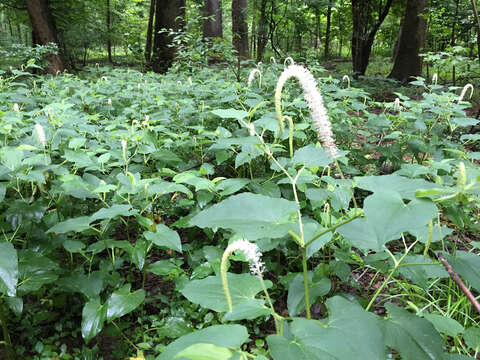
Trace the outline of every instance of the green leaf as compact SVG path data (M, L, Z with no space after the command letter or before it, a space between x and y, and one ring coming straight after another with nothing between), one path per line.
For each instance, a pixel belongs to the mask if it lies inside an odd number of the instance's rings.
M250 183L250 179L243 179L240 178L236 179L226 179L220 182L216 185L216 191L220 192L222 197L223 196L227 196L232 194L240 190L248 184Z
M81 327L82 331L82 335L86 342L88 342L94 337L102 330L106 317L106 304L102 305L99 299L93 299L86 303L83 308L82 315L82 323Z
M389 319L384 323L386 340L386 344L400 353L403 360L437 360L443 358L443 342L440 336L430 322L388 302L386 308L389 314Z
M183 336L168 345L161 354L157 358L157 360L170 360L175 358L175 355L193 345L200 343L207 344L211 344L222 347L233 348L239 349L241 345L245 343L248 339L248 334L246 328L240 325L217 325L209 327L203 329Z
M403 199L415 199L415 194L418 189L423 189L442 188L437 184L428 182L422 179L412 179L392 174L392 175L357 177L354 178L360 188L374 192L381 191L385 191L385 189L390 189L399 193Z
M292 164L297 165L299 164L304 165L308 168L308 167L312 167L316 166L320 167L324 167L328 165L333 161L331 157L321 148L316 147L313 145L308 145L297 150L296 150L292 160Z
M365 219L357 219L339 228L338 232L353 245L361 249L366 250L371 249L377 251L381 251L383 247L387 242L400 238L401 234L410 230L419 228L425 225L433 218L437 216L438 211L434 203L430 201L417 199L410 201L406 206L403 202L401 197L398 193L390 191L384 191L375 193L366 198L364 202Z
M54 262L47 257L37 252L30 250L22 250L18 252L19 265L18 263L20 284L17 289L19 293L26 294L40 289L42 285L56 281L58 278L60 271L58 264Z
M157 275L160 275L165 276L170 274L173 270L177 268L177 266L173 260L171 259L167 259L169 260L161 260L147 266L146 271L151 272Z
M6 287L8 296L11 297L15 296L16 292L16 287L18 280L19 274L18 267L18 263L17 252L11 243L6 242L2 242L0 245L0 280L2 284Z
M445 258L455 271L459 275L469 283L473 287L478 291L480 291L480 256L474 253L463 251L456 251L456 258L448 254L444 254Z
M61 278L56 283L63 291L78 292L82 293L89 299L97 298L102 290L104 286L104 275L101 271L92 272L87 275L77 270L75 273L69 276Z
M230 228L240 235L252 240L258 239L264 237L275 238L284 236L291 228L291 215L297 211L298 207L295 202L251 193L242 193L242 194L231 196L227 199L207 209L202 211L190 220L190 224L198 226L202 228Z
M157 224L155 232L149 231L145 231L144 235L147 240L152 241L155 245L177 251L181 253L182 251L182 247L180 238L177 232L173 230L162 224Z
M307 359L330 360L359 359L359 360L386 359L386 350L380 325L380 319L371 313L366 312L362 307L339 296L336 296L327 300L327 306L330 315L326 324L322 326L317 321L298 318L293 320L290 327L292 339L286 339L276 335L271 335L267 337L269 348L274 360Z
M459 334L464 332L463 326L453 319L449 317L443 316L439 314L426 314L425 317L428 321L430 321L438 332L443 333L449 336L454 337Z
M90 222L93 222L99 219L113 219L118 216L129 216L133 215L136 211L133 211L131 205L125 205L115 204L108 208L102 208L93 214L92 214L90 218Z
M228 307L222 283L220 276L211 276L204 279L191 281L180 291L187 299L204 307L219 312L228 312ZM239 274L227 273L228 284L234 310L238 304L254 299L257 294L263 290L260 280L255 276L248 274ZM266 281L267 287L272 286L270 282Z
M142 304L145 298L145 290L141 289L130 293L131 284L127 284L118 290L112 293L107 302L107 321L112 321L122 316L131 312L137 308L141 304Z
M220 347L212 344L199 343L190 346L177 354L173 359L179 359L202 360L228 360L233 354L228 348L224 347Z
M0 202L2 202L4 200L6 192L7 184L8 183L0 182Z
M238 110L231 108L227 109L218 109L211 111L213 114L218 116L222 118L223 119L228 119L232 118L234 119L241 120L248 116L250 114L249 113L243 110Z
M21 150L14 148L7 148L5 147L0 153L0 160L2 164L8 168L12 172L16 170L21 164L21 162L24 156L24 152Z
M197 176L192 172L184 172L174 176L172 180L176 182L177 183L183 183L194 186L195 187L195 191L206 190L210 190L214 188L213 184L209 179Z
M222 321L237 321L247 319L254 319L258 317L264 317L271 314L271 309L265 306L265 301L260 299L252 299L240 303L234 306L233 307L232 312L228 312L223 316Z
M149 186L147 192L149 196L153 196L155 195L160 196L174 192L180 192L185 194L189 197L187 198L192 198L193 196L192 192L186 187L184 185L167 182L166 181L159 184L153 184Z
M480 328L476 327L471 327L467 329L466 330L463 336L466 344L469 348L474 349L477 353L480 349Z
M81 232L85 230L89 229L91 220L90 216L84 216L80 217L72 218L62 222L56 224L47 231L47 233L53 233L62 234L70 232Z
M288 291L287 304L290 317L296 316L305 310L305 294L303 274L297 274L290 284ZM331 282L328 278L323 278L317 282L309 282L309 290L310 304L313 305L316 301L318 297L325 295L330 291L331 287Z
M449 276L441 264L434 264L430 258L425 259L423 255L407 255L404 259L401 266L398 270L401 275L410 280L419 285L426 290L431 284L428 279L437 278L448 278ZM409 263L415 265L408 266Z

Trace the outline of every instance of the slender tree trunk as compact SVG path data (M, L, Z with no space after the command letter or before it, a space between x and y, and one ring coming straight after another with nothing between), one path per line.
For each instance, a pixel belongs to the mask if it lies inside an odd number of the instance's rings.
M243 59L247 59L250 57L248 37L247 10L247 0L232 0L232 38L233 45L238 54L239 58Z
M480 61L480 19L476 5L476 1L475 0L471 0L472 8L474 13L475 19L475 23L477 34L477 48L479 63Z
M49 43L54 43L58 45L59 54L50 54L46 56L47 60L50 65L48 71L54 74L59 71L62 72L65 68L65 63L63 58L62 49L60 45L54 20L49 7L48 0L25 0L25 2L30 20L35 36L35 41L41 45L45 45Z
M168 31L162 31L162 29L177 31L181 30L183 27L185 15L185 0L156 0L155 27L154 46L152 60L152 68L155 72L162 73L166 72L172 63L175 57L176 49L172 46L172 36L168 35Z
M329 0L327 10L327 20L325 36L324 58L327 59L329 58L329 54L330 34L331 22L332 4L332 0Z
M222 0L204 0L204 14L205 18L203 24L203 38L223 38L222 13Z
M109 63L113 63L112 54L111 32L111 19L110 4L110 0L106 0L106 16L107 36L107 45L108 61Z
M452 47L454 46L456 41L455 36L456 27L457 23L458 12L459 4L459 0L456 0L455 3L455 11L454 18L452 23L451 34L451 39L450 44Z
M413 77L421 75L423 59L419 54L424 45L426 34L426 20L424 14L427 12L428 0L408 0L406 6L403 18L403 25L400 31L397 54L395 58L394 65L389 77L405 82L409 81Z
M152 47L153 31L153 26L155 14L155 8L156 0L151 0L150 3L149 19L148 21L146 38L145 53L145 59L147 64L150 64L151 58Z
M257 48L257 62L262 61L265 48L268 41L267 26L267 17L266 10L267 0L261 0L260 9L260 16L258 29Z
M380 11L377 19L373 26L369 27L372 10L372 0L352 0L352 9L353 25L352 42L351 46L354 77L365 74L368 65L374 39L377 32L387 15L394 0L387 0L384 6Z

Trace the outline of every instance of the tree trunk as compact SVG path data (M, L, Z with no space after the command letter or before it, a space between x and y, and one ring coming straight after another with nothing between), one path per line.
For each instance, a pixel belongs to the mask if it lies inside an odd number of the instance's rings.
M403 19L403 24L399 35L397 56L395 58L394 65L389 77L403 82L407 82L413 77L421 75L423 59L419 54L424 45L426 34L426 20L424 16L427 10L428 0L408 0L406 6Z
M175 57L176 49L172 46L172 36L168 34L169 30L177 31L182 30L185 16L185 0L156 0L155 29L154 44L152 60L152 67L153 71L160 73L166 72L172 63ZM162 29L167 29L167 31L162 31Z
M65 64L62 53L62 48L59 43L55 23L49 7L48 0L25 0L28 13L35 36L35 40L38 44L45 45L49 43L54 43L58 45L58 54L50 54L46 56L46 58L50 65L47 70L51 73L55 74L59 71L61 72L65 70Z
M327 59L329 58L329 52L330 34L331 20L332 4L332 0L329 0L327 10L327 20L325 36L324 58Z
M475 0L471 0L472 8L474 13L475 21L475 25L477 33L477 48L479 63L480 61L480 20Z
M107 45L108 61L109 63L113 63L112 54L111 32L111 21L110 4L110 0L106 0L106 16L107 36Z
M267 0L261 0L260 9L259 29L258 33L257 46L257 63L262 61L265 48L268 41L267 26L267 17L266 10Z
M221 0L204 0L204 16L205 18L203 24L203 38L223 38L222 17L222 4Z
M248 59L250 56L248 38L247 10L247 0L232 0L232 39L233 45L238 54L240 59Z
M377 19L376 18L374 24L370 29L369 25L372 19L372 4L373 0L352 0L352 9L353 25L352 42L351 46L352 50L352 57L354 77L356 78L360 75L365 75L366 70L368 65L374 39L377 32L387 15L390 9L393 0L387 0L383 8L381 8Z
M456 39L455 36L456 27L457 23L458 13L459 4L459 0L456 0L455 3L455 9L454 18L452 23L451 34L451 39L450 44L452 47L455 46Z
M153 33L153 27L155 12L155 8L156 0L151 0L150 5L149 19L148 22L146 39L145 52L145 59L147 64L149 64L151 60L152 45Z

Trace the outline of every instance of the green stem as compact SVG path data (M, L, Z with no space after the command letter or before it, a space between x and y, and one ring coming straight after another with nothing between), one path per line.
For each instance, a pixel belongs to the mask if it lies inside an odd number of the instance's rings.
M314 241L325 234L331 231L333 231L339 227L340 227L348 223L361 216L363 215L359 213L356 214L350 218L349 218L330 227L316 235L311 239L305 243L305 247L306 247L312 243Z
M281 317L276 313L272 302L264 282L263 276L259 275L258 278L259 278L265 295L268 303L272 311L272 315L274 320L275 327L277 335L280 335L279 321L281 321Z
M307 261L306 248L305 246L301 248L302 258L302 263L304 282L305 303L306 313L307 319L311 319L310 305L309 292L308 270L307 265Z
M336 167L348 190L350 194L351 195L355 210L355 214L357 214L358 208L355 197L354 198L354 193L351 187L347 182L341 169L337 159L335 158L334 160Z
M12 345L7 325L6 319L3 302L2 303L0 299L0 319L3 335L6 353L6 358L9 360L14 360L15 358L15 354Z

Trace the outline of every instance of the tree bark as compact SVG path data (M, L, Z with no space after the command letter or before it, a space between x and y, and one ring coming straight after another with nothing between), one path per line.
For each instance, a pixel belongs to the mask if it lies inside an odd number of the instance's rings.
M354 77L356 78L360 75L364 75L368 66L369 60L374 39L377 32L387 15L394 0L387 0L384 6L380 8L377 19L374 19L374 26L368 27L372 20L372 9L374 0L352 0L353 33L352 36L352 57ZM383 1L382 0L380 4L381 6Z
M151 0L150 5L149 18L147 28L146 42L145 49L145 59L147 64L149 64L151 60L152 45L153 35L153 26L155 14L155 10L156 0Z
M389 77L403 82L407 82L413 77L421 75L423 59L419 54L424 45L426 34L426 20L424 14L427 12L428 0L408 0L406 6L404 14L398 42L398 50L394 61L394 65Z
M111 32L111 21L110 4L110 0L106 0L106 16L107 36L107 45L108 61L109 63L113 63L112 54Z
M35 36L35 40L38 44L43 45L50 43L55 43L58 47L58 54L50 54L46 56L46 58L50 65L47 71L53 74L57 73L59 71L61 72L65 70L65 63L63 58L62 49L60 45L54 20L49 7L48 0L25 0L25 2L30 20Z
M329 58L329 52L330 34L331 22L332 4L332 0L329 0L327 10L327 20L325 36L324 58L327 59Z
M472 8L474 13L475 21L475 25L477 33L477 47L478 57L479 63L480 61L480 20L475 0L471 0Z
M171 46L173 38L169 33L170 29L174 31L180 31L183 27L185 15L185 0L156 0L155 29L154 44L152 60L152 68L154 72L162 73L166 72L172 63L175 57L176 50L174 46ZM162 31L166 29L168 31Z
M267 26L267 17L266 10L267 0L261 0L260 9L259 29L258 33L257 44L257 63L262 61L265 48L268 41Z
M222 0L204 0L204 14L205 18L203 24L203 38L223 38L222 15Z
M232 0L232 39L233 45L238 54L239 59L248 59L250 56L248 38L247 10L247 0Z

